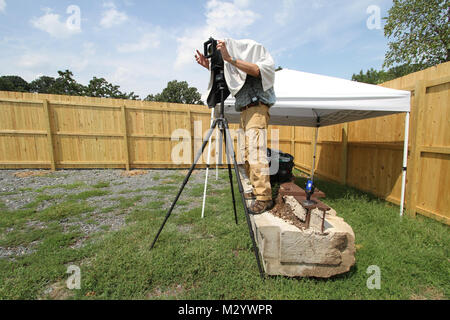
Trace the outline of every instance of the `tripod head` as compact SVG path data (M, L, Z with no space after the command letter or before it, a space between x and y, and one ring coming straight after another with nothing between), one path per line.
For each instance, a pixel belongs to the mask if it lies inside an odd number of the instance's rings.
M207 103L209 108L213 108L219 103L221 103L220 115L223 119L223 103L230 94L230 92L226 83L224 71L224 61L221 52L217 48L217 41L211 37L209 40L204 43L204 54L205 58L209 58L210 60L211 71L213 76L213 84L209 95L207 99Z

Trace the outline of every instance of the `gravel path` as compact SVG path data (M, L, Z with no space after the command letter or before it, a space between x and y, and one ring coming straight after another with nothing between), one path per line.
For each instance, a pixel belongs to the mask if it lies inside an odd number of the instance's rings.
M8 210L17 210L22 208L36 199L39 194L50 195L67 194L77 194L83 191L90 190L96 185L100 183L108 183L107 187L98 189L110 191L110 195L95 198L95 200L88 199L89 202L95 202L99 208L111 206L115 202L112 200L118 197L131 198L139 195L143 195L149 197L154 197L158 195L158 191L146 190L150 188L166 184L173 185L174 192L180 187L187 170L146 170L146 174L130 176L123 176L124 170L63 170L54 172L44 176L32 176L24 178L19 178L14 175L22 171L12 170L0 170L0 199L6 206ZM185 189L187 191L204 184L205 170L195 170L192 175ZM215 171L210 171L209 177L209 181L215 181ZM71 189L67 189L62 186L79 185L81 186ZM215 184L209 183L208 188L214 188ZM221 176L225 173L225 170L219 170ZM35 192L40 189L44 189L41 193ZM178 176L178 179L173 179L173 176Z
M84 236L77 241L72 247L77 248L82 246L84 242L91 234L103 231L116 231L126 225L126 216L138 205L145 205L151 202L156 202L160 209L168 209L181 185L188 170L139 170L130 172L140 174L125 176L125 170L62 170L54 172L35 170L30 172L37 175L26 176L29 170L0 170L0 212L22 210L38 201L37 212L41 211L65 201L72 196L77 196L85 192L101 191L104 195L89 197L80 201L95 209L76 218L69 217L57 221L63 228L64 232L69 232L75 228L83 232ZM181 209L188 211L201 205L205 174L205 170L195 170L192 175L179 201ZM32 243L27 246L5 247L0 246L0 258L19 256L32 253L36 243ZM219 181L215 180L215 170L210 170L208 190L228 188L228 174L226 170L219 170ZM23 226L17 226L17 229L42 229L47 227L46 223L38 220L30 220ZM1 230L2 238L8 233L14 231L16 226ZM129 207L120 204L128 199L130 203ZM27 177L18 177L23 175Z

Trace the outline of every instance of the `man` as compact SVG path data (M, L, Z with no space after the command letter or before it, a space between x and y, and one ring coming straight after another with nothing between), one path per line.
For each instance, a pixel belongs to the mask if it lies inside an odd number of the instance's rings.
M253 192L245 194L245 199L256 199L248 210L253 214L259 214L273 207L272 195L267 154L266 134L270 117L269 108L274 104L276 99L273 87L275 75L275 71L273 59L263 46L251 40L240 40L226 39L222 41L218 41L217 48L221 52L224 62L224 72L228 87L236 101L235 105L236 111L241 112L241 120L240 127L245 131L245 142L244 151L245 169L253 188ZM209 60L197 50L196 61L202 66L209 70Z

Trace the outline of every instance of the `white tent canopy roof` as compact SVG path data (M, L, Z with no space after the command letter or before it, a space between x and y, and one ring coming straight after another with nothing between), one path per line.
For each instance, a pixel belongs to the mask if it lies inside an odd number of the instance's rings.
M320 119L320 126L325 126L381 116L397 113L410 111L410 92L398 90L332 77L286 69L276 72L274 91L277 97L277 103L270 108L270 125L290 125L316 127ZM231 97L225 101L225 116L230 123L239 123L240 115L235 109L234 105L235 99Z

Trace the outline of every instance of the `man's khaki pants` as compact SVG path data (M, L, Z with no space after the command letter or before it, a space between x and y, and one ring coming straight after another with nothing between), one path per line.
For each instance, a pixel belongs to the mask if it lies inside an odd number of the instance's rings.
M267 155L267 131L269 119L269 107L260 103L259 105L251 107L241 112L241 119L240 128L244 131L245 141L242 141L240 147L245 163L245 169L248 176L253 187L253 192L256 196L256 199L263 201L272 200L272 194L270 181L269 166Z

